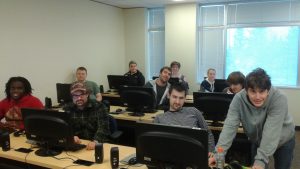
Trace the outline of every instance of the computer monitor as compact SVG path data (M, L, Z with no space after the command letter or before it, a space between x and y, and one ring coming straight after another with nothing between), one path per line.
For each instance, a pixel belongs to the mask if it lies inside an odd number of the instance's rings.
M67 103L72 102L72 97L70 93L70 90L71 84L67 83L56 83L57 98L57 102L61 105L63 105Z
M171 77L168 82L172 85L172 84L177 83L179 83L179 78L175 77Z
M205 129L183 127L177 126L170 126L159 124L147 123L143 123L137 122L135 130L136 132L135 136L136 140L136 154L137 162L148 166L148 168L164 169L169 167L179 169L179 168L204 169L208 169L208 133Z
M218 121L224 121L227 115L230 104L234 96L233 94L220 93L202 92L194 92L193 95L194 105L199 111L203 112L203 115L206 120L212 120L212 124L210 125L217 126L223 125Z
M22 108L21 111L25 129L27 139L35 141L39 143L40 149L35 152L36 155L41 156L55 156L61 153L62 149L57 147L60 146L66 148L74 143L73 134L70 119L70 113L66 112L57 111L46 109L36 109Z
M215 88L214 92L223 92L224 89L228 87L229 87L229 85L226 79L215 79L214 88Z
M127 111L131 111L130 115L135 116L143 116L145 112L148 113L152 113L156 112L156 95L152 88L151 87L131 86L123 86L120 90L119 94L124 105L125 106L127 106Z
M110 90L114 90L118 91L119 90L121 86L126 85L125 82L126 84L125 77L122 75L107 75L108 82Z

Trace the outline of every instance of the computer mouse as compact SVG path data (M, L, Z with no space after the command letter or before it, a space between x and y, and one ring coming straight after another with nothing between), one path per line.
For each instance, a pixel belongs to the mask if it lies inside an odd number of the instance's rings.
M16 137L18 137L23 134L24 130L17 130L19 131L16 131L12 134Z
M124 111L120 108L116 109L116 112L120 112Z
M133 157L129 159L128 163L129 165L133 165L137 163L137 161L136 157Z

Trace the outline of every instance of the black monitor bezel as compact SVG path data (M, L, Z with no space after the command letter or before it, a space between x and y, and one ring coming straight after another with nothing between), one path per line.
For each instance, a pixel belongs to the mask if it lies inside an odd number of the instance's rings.
M124 75L107 75L108 84L110 89L117 90L118 90L122 87L120 86L126 85L126 81Z
M160 124L149 123L137 122L135 127L136 153L137 161L140 163L148 165L148 166L157 168L159 164L157 163L170 163L176 165L184 165L186 168L186 163L192 163L197 165L198 169L208 169L208 134L207 130L202 129L198 128L194 128L179 126L171 126ZM190 147L194 147L195 144L202 148L188 148ZM181 143L183 145L178 145Z
M72 102L72 97L70 91L71 85L73 84L69 83L56 83L57 100L58 103L63 104L69 103Z
M194 105L198 110L202 112L205 119L213 121L211 125L216 126L222 125L218 122L224 121L226 118L231 102L234 96L234 94L221 93L215 92L193 92L193 101Z

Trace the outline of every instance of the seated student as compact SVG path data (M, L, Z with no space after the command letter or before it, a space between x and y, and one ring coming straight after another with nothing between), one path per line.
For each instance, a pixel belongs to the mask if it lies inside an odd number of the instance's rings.
M189 86L187 80L185 76L179 72L181 65L179 62L175 61L173 61L170 65L170 66L172 70L171 77L174 78L179 78L179 82L184 84L185 87L188 92Z
M208 129L207 124L201 112L195 108L193 107L183 107L186 97L186 93L185 86L181 83L176 83L172 85L171 86L169 90L169 100L170 106L168 111L155 117L154 122L155 123L160 123L168 125L175 125L192 127L203 128L208 130L209 134L209 152L213 152L215 146L214 142L214 138L210 130Z
M87 69L84 67L78 67L76 71L76 75L77 81L75 82L80 82L85 83L89 90L90 90L90 94L89 99L98 101L98 102L102 101L102 96L100 92L100 89L96 83L92 81L88 81L86 80L87 76Z
M230 94L235 94L242 90L244 87L245 77L240 71L236 71L231 73L230 73L227 79L227 81L229 85L230 86L226 88L222 91L225 93Z
M170 85L168 82L168 81L170 78L171 72L171 68L166 66L164 66L164 67L160 69L160 74L158 78L153 80L148 81L145 85L145 87L152 87L155 93L156 93L156 97L157 105L159 109L164 109L165 111L167 104L168 106L167 96Z
M221 133L216 147L223 147L225 154L230 147L234 138L235 138L238 127L242 124L246 135L252 143L253 157L253 164L252 169L261 169L268 168L269 159L272 155L274 158L274 169L289 169L292 163L294 147L295 147L295 127L292 116L288 111L288 104L286 96L279 90L273 87L269 76L263 69L258 68L247 74L245 81L245 89L236 94L232 101ZM211 165L215 163L216 159L212 156L209 160L209 164Z
M200 91L203 92L214 92L215 89L214 88L215 78L216 74L216 70L212 68L209 68L207 72L207 78L204 80L202 82L200 86Z
M88 99L90 95L88 87L83 83L79 82L75 82L71 87L71 94L73 99L73 103L67 104L64 108L64 110L71 113L71 117L75 143L80 143L82 139L90 140L87 146L87 150L91 150L95 149L96 143L100 142L104 142L108 140L108 135L110 134L109 127L109 121L108 117L107 110L103 103Z
M6 84L5 92L6 94L6 98L1 101L0 104L0 117L1 121L0 124L0 128L5 128L11 131L15 130L16 129L24 129L24 125L22 119L21 112L21 108L36 108L40 109L44 108L44 107L41 101L37 98L31 95L32 94L32 90L30 82L25 78L23 77L11 77Z
M129 86L144 86L145 82L145 79L143 75L137 68L137 63L133 61L130 61L129 64L129 70L128 72L124 74L125 80L125 84Z

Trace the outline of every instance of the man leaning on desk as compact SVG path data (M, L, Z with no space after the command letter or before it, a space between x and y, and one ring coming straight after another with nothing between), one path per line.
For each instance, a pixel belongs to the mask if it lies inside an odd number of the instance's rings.
M91 150L95 149L96 143L100 142L104 142L108 140L108 135L110 134L109 127L109 123L107 113L107 108L100 102L95 101L89 99L90 91L84 83L79 82L75 82L71 87L71 92L73 103L67 104L64 108L64 110L71 113L71 121L74 134L74 139L75 143L81 143L80 139L91 140L87 145L87 150Z
M160 114L154 119L154 123L160 123L168 125L186 126L191 127L202 128L207 130L209 134L208 139L209 144L208 145L208 151L210 152L214 151L215 146L214 142L214 138L212 133L208 128L207 124L201 112L195 108L193 107L183 107L186 97L186 86L183 85L185 84L180 83L176 83L172 85L171 86L169 90L169 101L170 105L169 110L164 113L165 114Z

